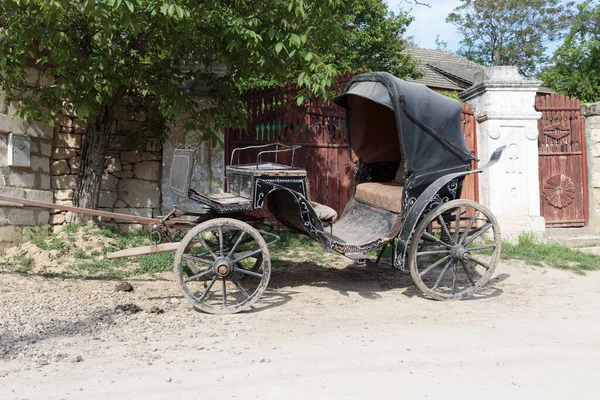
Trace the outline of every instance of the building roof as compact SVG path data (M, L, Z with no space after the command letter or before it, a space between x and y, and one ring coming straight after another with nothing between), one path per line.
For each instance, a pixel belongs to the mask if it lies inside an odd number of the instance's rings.
M485 68L485 66L443 50L436 50L416 48L413 47L406 50L418 63L418 69L424 72L424 77L415 80L406 77L406 80L422 83L433 89L453 91L460 92L470 87L475 79L475 74ZM555 93L553 89L543 86L538 89L538 93Z

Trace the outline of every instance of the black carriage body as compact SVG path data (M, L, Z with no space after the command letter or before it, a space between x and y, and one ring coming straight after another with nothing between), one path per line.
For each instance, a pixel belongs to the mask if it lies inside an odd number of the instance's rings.
M475 158L467 147L462 129L461 115L462 109L460 102L435 92L423 85L404 81L386 73L379 72L359 75L350 80L341 96L336 97L334 101L347 110L350 145L359 158L363 157L369 162L390 163L398 162L405 171L402 214L406 215L419 197L430 184L442 176L470 170L472 162ZM377 123L380 128L375 131L353 132L366 126L355 113L364 113L364 107L352 107L353 103L357 105L365 105L372 108L373 104L389 110L389 121L385 123L385 117L378 117ZM464 178L460 177L445 185L433 195L427 209L431 209L440 204L460 197ZM378 147L399 146L399 156L391 152L380 155L378 159L372 157L369 145L363 144L374 141L379 143ZM360 123L352 124L358 118ZM357 137L362 143L356 143Z

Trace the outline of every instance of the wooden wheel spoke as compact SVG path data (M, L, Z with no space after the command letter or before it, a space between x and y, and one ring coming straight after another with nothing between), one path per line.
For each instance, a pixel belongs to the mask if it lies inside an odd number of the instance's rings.
M246 232L242 231L236 242L227 256L227 258L231 259L231 256L235 254L235 251L241 242Z
M474 251L489 249L492 248L496 248L496 245L494 244L490 244L488 245L484 245L473 247L467 248L465 249L471 252Z
M213 264L213 261L212 260L208 260L189 254L184 254L183 257L185 259L195 262L211 265Z
M203 293L200 298L197 299L201 302L202 302L210 291L210 290L216 281L218 276L218 275L215 274L215 275L211 281L208 286Z
M438 217L438 221L443 228L445 232L445 233L450 240L453 240L449 230L444 220L443 219L442 215L439 215ZM455 244L454 240L453 243L454 244Z
M234 264L239 262L245 259L261 253L262 253L262 251L259 247L259 249L252 251L248 251L240 253L238 257L234 259L232 263Z
M232 280L233 282L238 288L246 297L247 298L251 297L250 296L248 293L242 286L236 278L232 276Z
M214 259L215 260L218 258L214 253L212 249L210 248L206 242L201 236L200 234L197 234L195 237L202 245L211 255Z
M234 267L234 271L238 272L251 276L261 279L263 278L263 274L260 274L256 272L247 270L246 269Z
M184 282L189 282L193 280L195 280L207 275L209 273L213 271L212 268L208 268L202 272L196 274L192 276L188 277L184 279Z
M457 273L457 269L456 262L454 262L453 265L453 273L452 288L451 293L453 296L456 292Z
M223 307L226 307L227 299L226 283L226 278L224 277L222 277L222 283L223 303Z
M471 257L470 260L479 265L483 267L487 270L491 267L487 264L473 257Z
M476 286L474 281L471 276L470 272L469 272L464 260L459 260L462 267L468 279L473 287L475 287Z
M442 281L449 268L454 262L454 260L450 260L446 265L438 277L433 287L432 286L432 290L436 290L438 288Z
M420 273L420 277L422 277L435 268L439 265L440 265L451 257L450 256L449 254L448 256L444 257L428 267Z
M438 250L434 251L427 251L419 252L416 254L417 256L430 255L434 255L449 254L450 252L450 250Z
M483 225L478 231L465 242L463 244L464 248L470 244L493 226L491 223L486 223L488 224Z
M224 255L224 248L223 231L223 227L221 226L220 225L218 229L219 235L219 248L220 256L223 257Z
M459 241L459 244L462 244L468 235L469 232L473 225L476 220L477 215L479 212L479 210L476 210L470 220L466 228Z
M453 242L458 244L460 229L460 219L461 215L460 211L460 207L458 207L456 211L455 224L455 237L453 238ZM465 212L467 211L466 209Z
M453 247L448 244L444 242L427 232L423 232L423 237L429 240L439 244L449 249L450 249Z

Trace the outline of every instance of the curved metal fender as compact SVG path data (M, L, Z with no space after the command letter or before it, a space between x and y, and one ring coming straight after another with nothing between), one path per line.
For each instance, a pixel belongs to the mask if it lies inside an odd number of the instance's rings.
M489 161L481 167L475 170L450 174L439 178L428 186L422 194L418 198L411 208L405 219L400 233L398 237L396 248L396 257L393 264L396 267L404 270L404 265L407 247L413 232L423 212L434 195L448 183L453 179L475 173L480 173L497 163L500 159L507 146L505 145L496 149L491 156Z
M262 179L257 179L260 183L273 188L263 197L267 199L269 195L275 191L280 190L284 190L292 195L298 209L298 214L306 232L309 236L321 243L324 249L329 248L328 243L325 237L325 234L323 226L314 209L308 200L300 193L280 185L270 182L263 181Z

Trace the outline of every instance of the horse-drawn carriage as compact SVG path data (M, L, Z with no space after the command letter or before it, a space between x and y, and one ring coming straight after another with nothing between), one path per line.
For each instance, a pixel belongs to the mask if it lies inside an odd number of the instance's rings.
M176 152L173 168L172 190L209 208L217 215L189 231L179 246L175 260L175 274L185 297L201 310L211 313L237 312L250 307L260 296L267 286L271 272L271 264L267 242L276 239L274 235L239 219L244 213L261 209L265 203L273 216L290 230L306 235L320 243L325 251L334 251L355 260L367 259L367 252L393 245L393 265L403 270L408 268L416 285L429 297L440 300L464 298L474 293L488 281L494 271L501 249L499 226L489 209L473 201L459 199L465 175L480 172L497 162L503 150L498 148L487 165L471 171L473 156L466 146L461 124L461 105L456 101L434 92L422 85L403 81L385 73L369 73L354 77L348 84L343 95L334 98L335 103L346 109L349 141L353 153L358 159L355 192L338 220L334 211L310 200L306 170L292 166L296 147L277 144L262 146L255 163L226 166L228 191L223 194L204 195L190 189L194 152L182 150ZM291 165L278 164L277 156L284 152L291 153ZM260 162L271 154L276 162Z
M117 252L110 258L176 250L174 271L184 296L200 310L210 313L233 313L247 309L258 300L268 284L271 272L271 262L268 245L279 238L272 231L260 230L261 221L250 214L266 204L271 214L291 231L303 234L320 243L325 251L334 251L354 260L365 260L370 252L392 245L392 265L402 270L409 269L415 283L426 296L439 300L464 298L473 294L489 280L496 266L501 250L499 226L493 214L481 204L460 198L464 178L469 174L479 173L499 161L504 147L497 149L487 164L471 171L473 156L466 146L461 124L461 106L459 102L434 92L423 85L406 82L386 73L368 73L352 77L343 94L333 100L345 109L351 153L357 160L355 192L339 218L333 210L310 200L306 170L292 165L297 146L274 144L261 147L255 163L226 166L227 192L218 194L201 194L190 188L195 156L195 150L175 150L169 186L175 194L202 204L208 211L195 215L195 220L173 219L182 212L172 212L160 219L143 218L0 196L0 200L130 220L153 225L154 232L164 236L169 228L190 229L181 242L160 244ZM278 163L278 156L291 155L289 163ZM250 151L247 147L233 152Z

